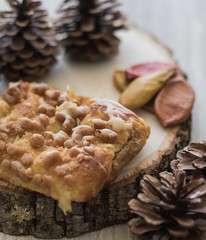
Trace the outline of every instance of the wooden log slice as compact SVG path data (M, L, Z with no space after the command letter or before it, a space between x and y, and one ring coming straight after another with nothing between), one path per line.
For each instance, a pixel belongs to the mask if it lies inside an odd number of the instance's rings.
M173 160L177 151L188 144L190 138L191 118L181 125L173 128L163 128L160 124L155 115L142 111L136 111L151 127L151 135L146 145L139 155L134 158L121 172L113 184L102 190L98 196L88 203L78 203L74 202L72 205L73 212L64 215L62 211L57 205L56 201L40 194L16 187L3 181L0 181L0 231L7 234L14 235L32 235L36 237L49 239L66 237L71 238L87 232L95 231L118 223L122 223L129 220L132 216L129 211L128 205L128 201L136 196L139 190L139 182L143 173L147 172L156 175L161 171L167 169L171 160ZM118 100L119 94L112 81L112 76L115 69L124 69L130 65L140 62L153 61L174 62L171 52L157 41L151 36L144 32L134 28L130 28L127 32L120 32L119 36L122 41L119 55L110 60L96 63L86 63L70 62L68 67L62 55L59 64L52 75L48 78L43 80L56 87L65 90L67 83L80 95L108 97L113 100ZM6 81L0 82L0 92L6 89L7 85Z

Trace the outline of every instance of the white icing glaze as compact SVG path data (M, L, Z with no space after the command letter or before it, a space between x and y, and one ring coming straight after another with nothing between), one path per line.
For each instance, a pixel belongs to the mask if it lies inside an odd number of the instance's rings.
M87 140L83 140L82 145L85 146L89 146L90 144Z
M86 152L90 153L90 154L94 153L94 147L92 146L85 146L84 148Z
M28 107L32 107L32 104L30 102L27 102L23 104Z
M92 119L92 121L93 123L98 125L101 124L103 125L108 123L106 122L108 121L105 121L101 119Z
M77 127L73 128L73 131L76 131L83 128L89 130L89 131L93 129L90 127L90 126L82 124L83 125L75 126Z
M80 125L78 126L74 128L73 127L72 140L76 142L77 141L81 141L81 140L83 136L83 135L87 135L91 134L91 133L93 130L90 126L86 125Z
M95 105L99 105L106 106L107 108L105 112L108 116L110 118L108 122L112 127L113 130L117 132L121 131L122 130L128 130L132 128L132 120L129 122L124 121L122 118L114 116L115 110L114 112L112 104L103 99L99 99L97 98L93 100L97 101L93 104Z
M46 89L45 95L50 98L52 98L57 90L52 90L48 89L47 91Z
M67 93L65 92L61 92L60 96L58 97L67 99Z
M85 136L84 135L83 140L90 141L94 140L94 136Z
M117 133L109 129L100 129L102 130L97 130L100 131L101 134L106 137L109 136L114 136L115 135L116 137Z
M109 121L108 122L112 127L114 131L118 132L122 130L128 130L132 128L132 121L128 123L123 120L123 119L119 117L113 117L115 116L111 117Z
M19 119L23 121L28 121L32 123L33 124L39 125L40 123L38 120L34 119L33 120L27 117L23 117Z
M44 133L48 136L47 137L53 140L55 145L61 145L68 139L68 135L63 131L61 129L58 133L54 134L54 133L50 131L47 131Z
M77 104L75 103L70 102L70 106L68 106L67 111L73 118L77 118L79 116L83 115L87 113L89 109L87 106L77 106Z
M64 147L67 148L72 148L75 144L72 139L69 139L64 142Z
M46 156L52 155L52 154L57 152L58 154L58 151L56 150L53 150L46 152L45 155Z
M71 89L69 85L68 84L66 89L67 93L67 96L68 98L71 102L76 101L75 94L73 90Z
M62 110L64 111L59 112L64 115L65 119L64 123L63 124L64 128L65 126L66 128L67 124L70 124L72 120L72 117L68 114L67 110Z
M77 106L77 104L73 102L69 101L66 101L60 105L57 109L57 112L59 112L65 116L65 120L64 125L70 122L72 118L75 119L80 116L85 115L88 113L89 109L87 106Z
M54 139L54 133L51 131L45 131L45 135L47 138Z
M94 125L94 126L96 129L100 129L105 128L108 124L108 122L101 119L93 119L92 121Z
M83 149L80 148L76 146L73 146L70 150L70 152L75 150L76 152L76 156L83 153L84 152Z
M68 136L64 131L60 130L58 133L54 134L54 140L55 140L64 136L64 137Z

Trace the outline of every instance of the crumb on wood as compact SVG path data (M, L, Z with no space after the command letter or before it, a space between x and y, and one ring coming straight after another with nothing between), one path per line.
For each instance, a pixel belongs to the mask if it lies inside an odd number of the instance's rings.
M25 208L20 207L15 204L14 208L12 209L11 210L11 215L16 217L16 218L18 222L18 223L22 223L24 221L29 221L33 219L35 219L34 212L33 208L32 208L29 210L28 210Z

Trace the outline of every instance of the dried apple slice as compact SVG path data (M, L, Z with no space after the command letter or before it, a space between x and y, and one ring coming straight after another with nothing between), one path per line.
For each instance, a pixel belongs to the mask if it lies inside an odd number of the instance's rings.
M116 70L114 73L114 76L113 77L115 85L118 89L118 90L122 92L126 87L127 87L128 83L126 79L126 75L125 71L120 70Z
M127 80L131 81L138 77L142 76L149 73L164 69L169 68L176 68L176 70L175 75L179 70L176 64L175 63L171 63L155 62L146 62L148 63L137 64L133 65L126 69L126 74Z
M138 108L142 107L143 106L150 101L165 84L168 79L174 74L175 70L175 68L169 68L171 69L166 69L147 74L141 77L137 78L132 82L127 87L120 96L119 102L126 107L131 109Z
M194 91L187 81L180 77L168 82L165 86L160 92L157 96L155 100L154 106L156 114L159 119L161 123L164 127L173 126L180 124L186 121L190 114L194 103L195 98L195 94Z

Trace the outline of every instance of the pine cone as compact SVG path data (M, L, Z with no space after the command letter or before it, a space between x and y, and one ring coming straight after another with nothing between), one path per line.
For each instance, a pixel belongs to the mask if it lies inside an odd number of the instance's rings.
M30 81L47 74L56 62L55 56L58 52L57 43L55 32L50 25L46 10L41 8L41 2L29 0L7 0L13 12L1 12L0 15L0 71L10 79L15 80L23 79L24 80Z
M178 169L181 170L186 171L188 177L194 177L202 175L202 177L206 178L206 141L202 141L195 143L191 143L186 147L182 150L177 152L177 159L172 161L171 163L171 167L174 171Z
M177 170L175 174L164 172L160 173L160 180L149 175L145 175L141 183L143 193L138 193L137 199L133 199L128 203L132 211L138 217L130 220L129 225L131 231L146 239L151 239L162 240L182 238L187 239L193 234L198 234L202 231L206 230L206 202L203 197L206 192L206 185L204 179L200 178L194 181L187 183L186 180L186 176L185 172Z
M114 31L125 27L125 20L123 16L116 8L119 5L116 0L64 0L63 4L59 11L61 16L56 22L55 26L58 33L62 34L62 43L66 50L68 54L75 58L83 60L88 60L95 61L101 59L107 58L114 54L118 53L118 48L120 41L114 34Z

